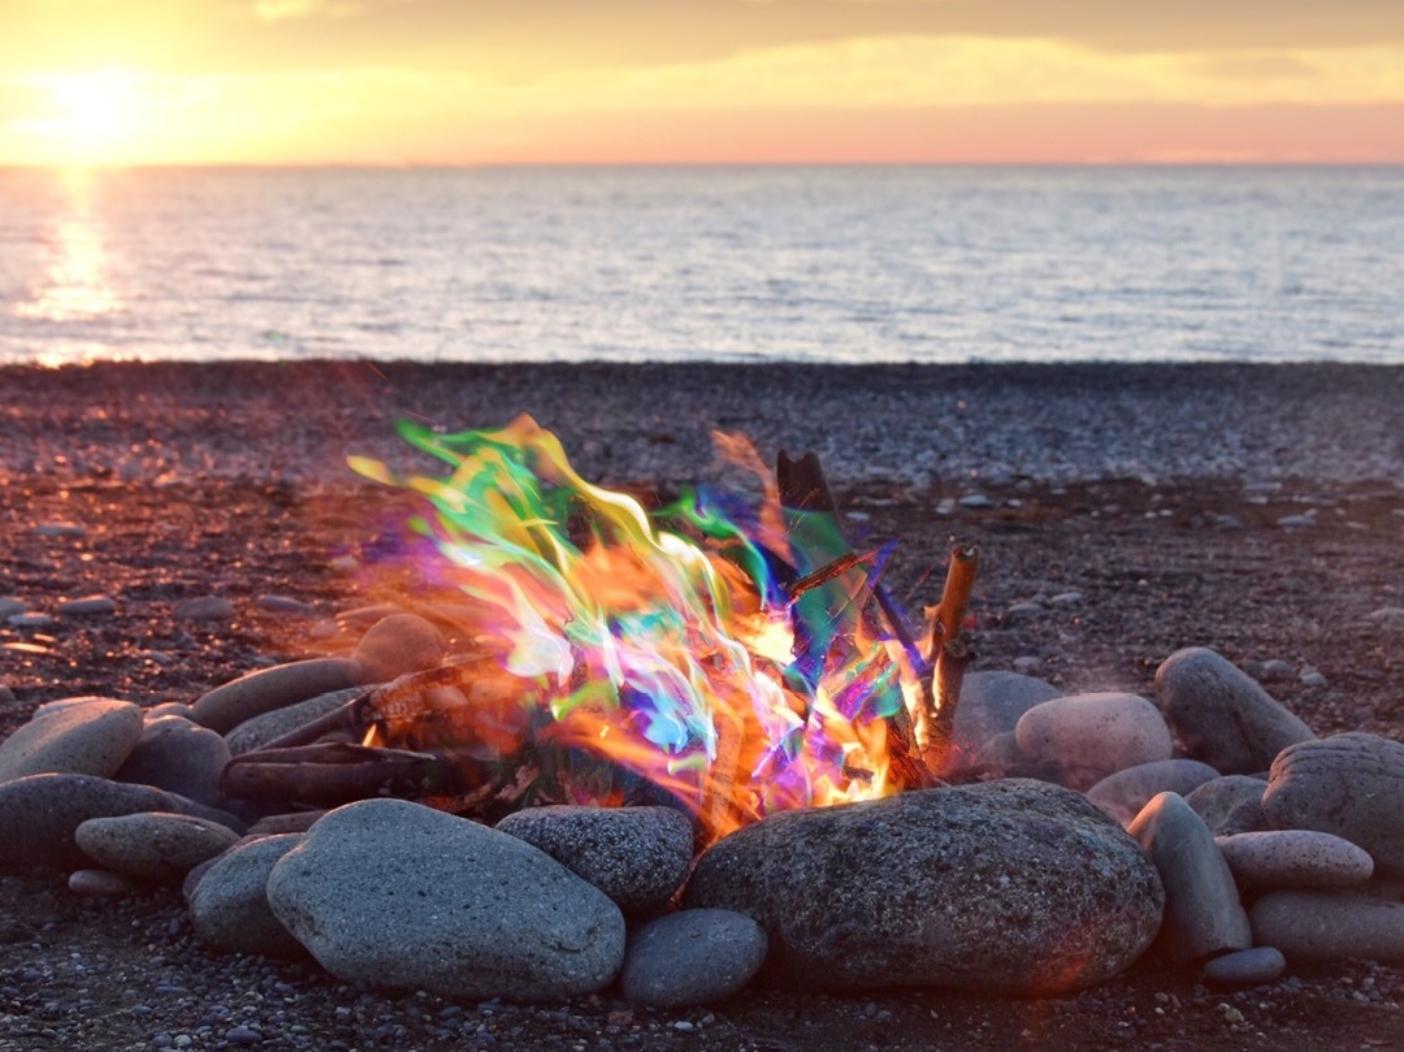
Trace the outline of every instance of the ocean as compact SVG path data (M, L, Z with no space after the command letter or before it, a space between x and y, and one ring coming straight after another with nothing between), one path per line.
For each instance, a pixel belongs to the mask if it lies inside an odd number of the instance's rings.
M267 169L0 170L0 362L63 363L110 359L360 358L438 361L670 361L929 362L1234 360L1404 362L1404 168L900 168Z

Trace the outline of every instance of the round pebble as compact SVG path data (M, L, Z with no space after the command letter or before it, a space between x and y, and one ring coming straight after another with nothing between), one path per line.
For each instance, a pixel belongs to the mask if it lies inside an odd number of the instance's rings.
M1219 986L1235 988L1256 986L1274 981L1282 975L1286 967L1285 957L1277 948L1269 946L1261 946L1226 954L1213 959L1205 964L1203 973L1206 980Z

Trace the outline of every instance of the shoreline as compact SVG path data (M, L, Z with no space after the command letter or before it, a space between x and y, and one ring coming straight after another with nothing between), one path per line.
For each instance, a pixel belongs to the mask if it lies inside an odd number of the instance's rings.
M314 483L351 481L344 457L352 452L406 464L409 458L392 425L401 416L456 429L499 426L523 410L559 434L582 471L605 482L676 481L708 476L712 429L744 432L769 460L779 448L815 449L839 483L890 482L923 490L1027 481L1053 484L1130 479L1149 483L1196 480L1386 482L1404 488L1404 366L1332 363L1097 363L924 365L676 364L478 364L310 360L285 362L101 363L83 367L0 366L0 476L31 474L136 478L245 478Z

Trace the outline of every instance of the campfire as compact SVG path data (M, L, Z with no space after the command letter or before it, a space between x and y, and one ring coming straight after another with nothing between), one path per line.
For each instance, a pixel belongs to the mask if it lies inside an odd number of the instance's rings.
M965 622L980 555L971 545L952 549L939 602L913 617L884 580L895 541L848 535L816 455L779 456L772 472L744 439L716 436L730 484L697 485L672 494L604 489L577 473L556 437L525 415L503 428L450 435L402 424L403 437L447 466L436 474L403 475L382 463L353 457L354 470L391 490L398 518L355 562L370 604L304 634L322 654L258 670L207 691L190 705L84 697L52 701L0 746L0 863L67 868L75 893L120 896L145 884L184 882L192 928L203 944L227 952L313 957L338 978L462 997L552 999L617 989L627 1002L663 1007L701 1005L736 994L757 976L799 988L853 991L909 985L1026 994L1060 994L1108 980L1146 958L1229 987L1274 981L1292 960L1404 959L1404 907L1390 878L1404 872L1398 803L1404 782L1404 745L1360 733L1322 739L1243 671L1205 647L1173 652L1156 671L1156 700L1119 690L1069 694L1025 674L973 671Z
M817 456L780 457L773 475L744 438L717 434L717 451L752 483L749 487L694 486L666 505L592 484L577 474L557 437L524 415L503 429L447 435L402 424L404 438L449 465L446 476L401 476L376 460L351 459L356 472L411 494L416 507L404 524L410 543L374 569L393 605L432 622L450 643L445 661L366 689L333 711L230 763L223 780L230 797L321 807L391 793L457 813L491 818L516 807L556 803L630 804L670 799L690 809L708 843L774 812L874 799L929 785L949 761L950 730L969 649L962 630L979 555L972 546L954 549L943 595L917 628L881 579L893 542L861 551L849 546ZM357 741L317 741L340 732Z

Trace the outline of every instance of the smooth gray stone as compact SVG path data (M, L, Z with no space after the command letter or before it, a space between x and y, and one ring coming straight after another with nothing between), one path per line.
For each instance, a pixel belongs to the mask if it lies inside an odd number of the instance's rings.
M90 861L73 840L77 827L87 819L154 811L173 812L208 818L241 833L242 825L236 817L164 790L77 774L40 774L0 784L0 866L43 866L65 869L85 868Z
M1223 987L1236 988L1257 986L1275 981L1285 972L1286 960L1281 951L1271 946L1259 946L1250 949L1232 952L1208 961L1203 968L1204 977L1208 982Z
M249 826L247 835L278 835L288 833L304 833L329 811L325 810L312 810L314 811L293 812L266 816L259 819Z
M263 594L256 597L255 604L259 609L269 613L301 617L315 617L318 609L313 605L289 596L274 594Z
M1273 763L1262 805L1271 824L1278 829L1307 829L1334 834L1360 846L1372 855L1381 875L1404 875L1404 744L1365 733L1346 733L1319 740L1300 743L1283 751Z
M103 616L113 614L117 608L115 602L111 597L101 594L88 595L60 602L57 606L57 612L64 616Z
M1033 762L1019 749L1016 735L1012 730L995 735L986 742L972 760L975 766L985 766L997 769L1003 774L1016 770Z
M225 739L231 754L238 755L259 749L288 733L321 716L333 711L371 688L367 686L333 691L266 713L244 722L226 734Z
M1246 949L1252 945L1252 933L1232 875L1207 826L1177 793L1163 792L1151 800L1128 828L1154 862L1165 890L1165 913L1161 936L1172 959L1182 963L1199 960L1222 952Z
M1215 835L1232 835L1269 829L1268 817L1262 807L1262 796L1268 784L1265 779L1242 775L1228 775L1206 782L1188 794L1186 800Z
M693 857L694 833L691 819L674 809L658 806L607 808L579 806L549 806L524 809L504 817L495 827L538 848L613 899L627 915L663 910L685 879Z
M1404 904L1365 894L1314 890L1282 890L1268 893L1256 901L1251 912L1254 939L1261 944L1277 946L1289 961L1304 963L1334 962L1352 958L1404 964Z
M1013 731L1020 717L1033 706L1060 696L1060 690L1040 679L1007 671L981 671L967 673L962 682L959 701L952 727L952 754L949 764L952 768L973 764L983 747L999 734Z
M139 890L139 886L131 879L121 874L100 869L80 869L70 874L67 884L70 891L88 897L110 898L125 897Z
M644 925L630 938L620 981L620 992L627 1002L658 1008L675 1008L697 1006L723 1000L744 988L764 964L768 941L764 930L750 917L725 909L693 909L667 914Z
M1164 791L1170 791L1184 796L1202 784L1219 776L1215 769L1198 761L1186 759L1169 759L1128 768L1107 777L1088 790L1087 797L1105 813L1124 826L1129 824L1153 797Z
M352 658L364 667L366 678L378 681L390 681L402 675L437 667L442 663L446 653L443 637L434 625L415 614L397 613L380 619L367 631L354 650Z
M1154 867L1131 838L1079 794L1039 781L1011 780L910 792L877 801L776 813L717 842L702 856L686 889L686 905L732 909L757 919L771 940L766 972L779 982L796 989L850 991L899 986L933 986L1019 994L1052 994L1092 986L1127 968L1155 938L1165 899Z
M192 883L187 883L185 891L192 922L197 935L206 945L224 952L253 954L283 958L304 956L306 951L275 915L269 905L266 890L269 875L279 860L303 841L300 833L260 838L238 845L219 857Z
M323 694L359 685L365 674L358 662L337 658L317 658L283 664L255 671L211 690L199 698L193 707L196 722L223 734L256 716Z
M1284 747L1314 738L1310 728L1267 693L1253 678L1210 649L1197 647L1178 650L1162 663L1156 673L1157 696L1169 722L1190 755L1210 764L1225 774L1249 774L1266 768Z
M20 727L0 745L0 783L40 773L73 773L105 778L111 776L122 764L137 743L142 727L141 710L132 703L112 699L86 698L65 699L66 704L55 704L41 715Z
M163 717L176 716L185 719L193 723L191 706L178 702L164 702L150 708L143 710L143 718L147 725Z
M1063 773L1065 785L1085 790L1113 773L1127 768L1171 758L1173 745L1170 733L1159 711L1150 701L1137 695L1118 692L1100 692L1059 698L1037 705L1025 712L1015 727L1019 749L1036 762L1058 766Z
M178 883L193 866L223 853L238 840L238 835L226 827L194 816L166 813L138 813L129 815L88 819L75 829L75 842L87 856L104 868L140 880L168 883Z
M185 718L173 715L158 718L147 723L136 746L115 776L115 780L155 786L213 806L222 805L221 775L231 756L229 748L222 736Z
M268 882L268 900L275 914L325 968L341 979L391 987L426 989L449 997L555 999L595 992L610 984L622 965L625 946L624 918L612 900L541 851L515 837L405 800L365 800L333 810L311 827L302 845L277 862ZM208 874L196 889L197 898L211 878Z
M178 620L199 620L222 621L233 620L237 613L232 603L226 598L214 596L202 596L184 600L176 604L172 615Z
M1374 863L1368 852L1346 840L1327 833L1303 830L1283 830L1245 833L1216 839L1233 874L1242 885L1255 889L1282 888L1339 888L1365 884L1373 875Z

